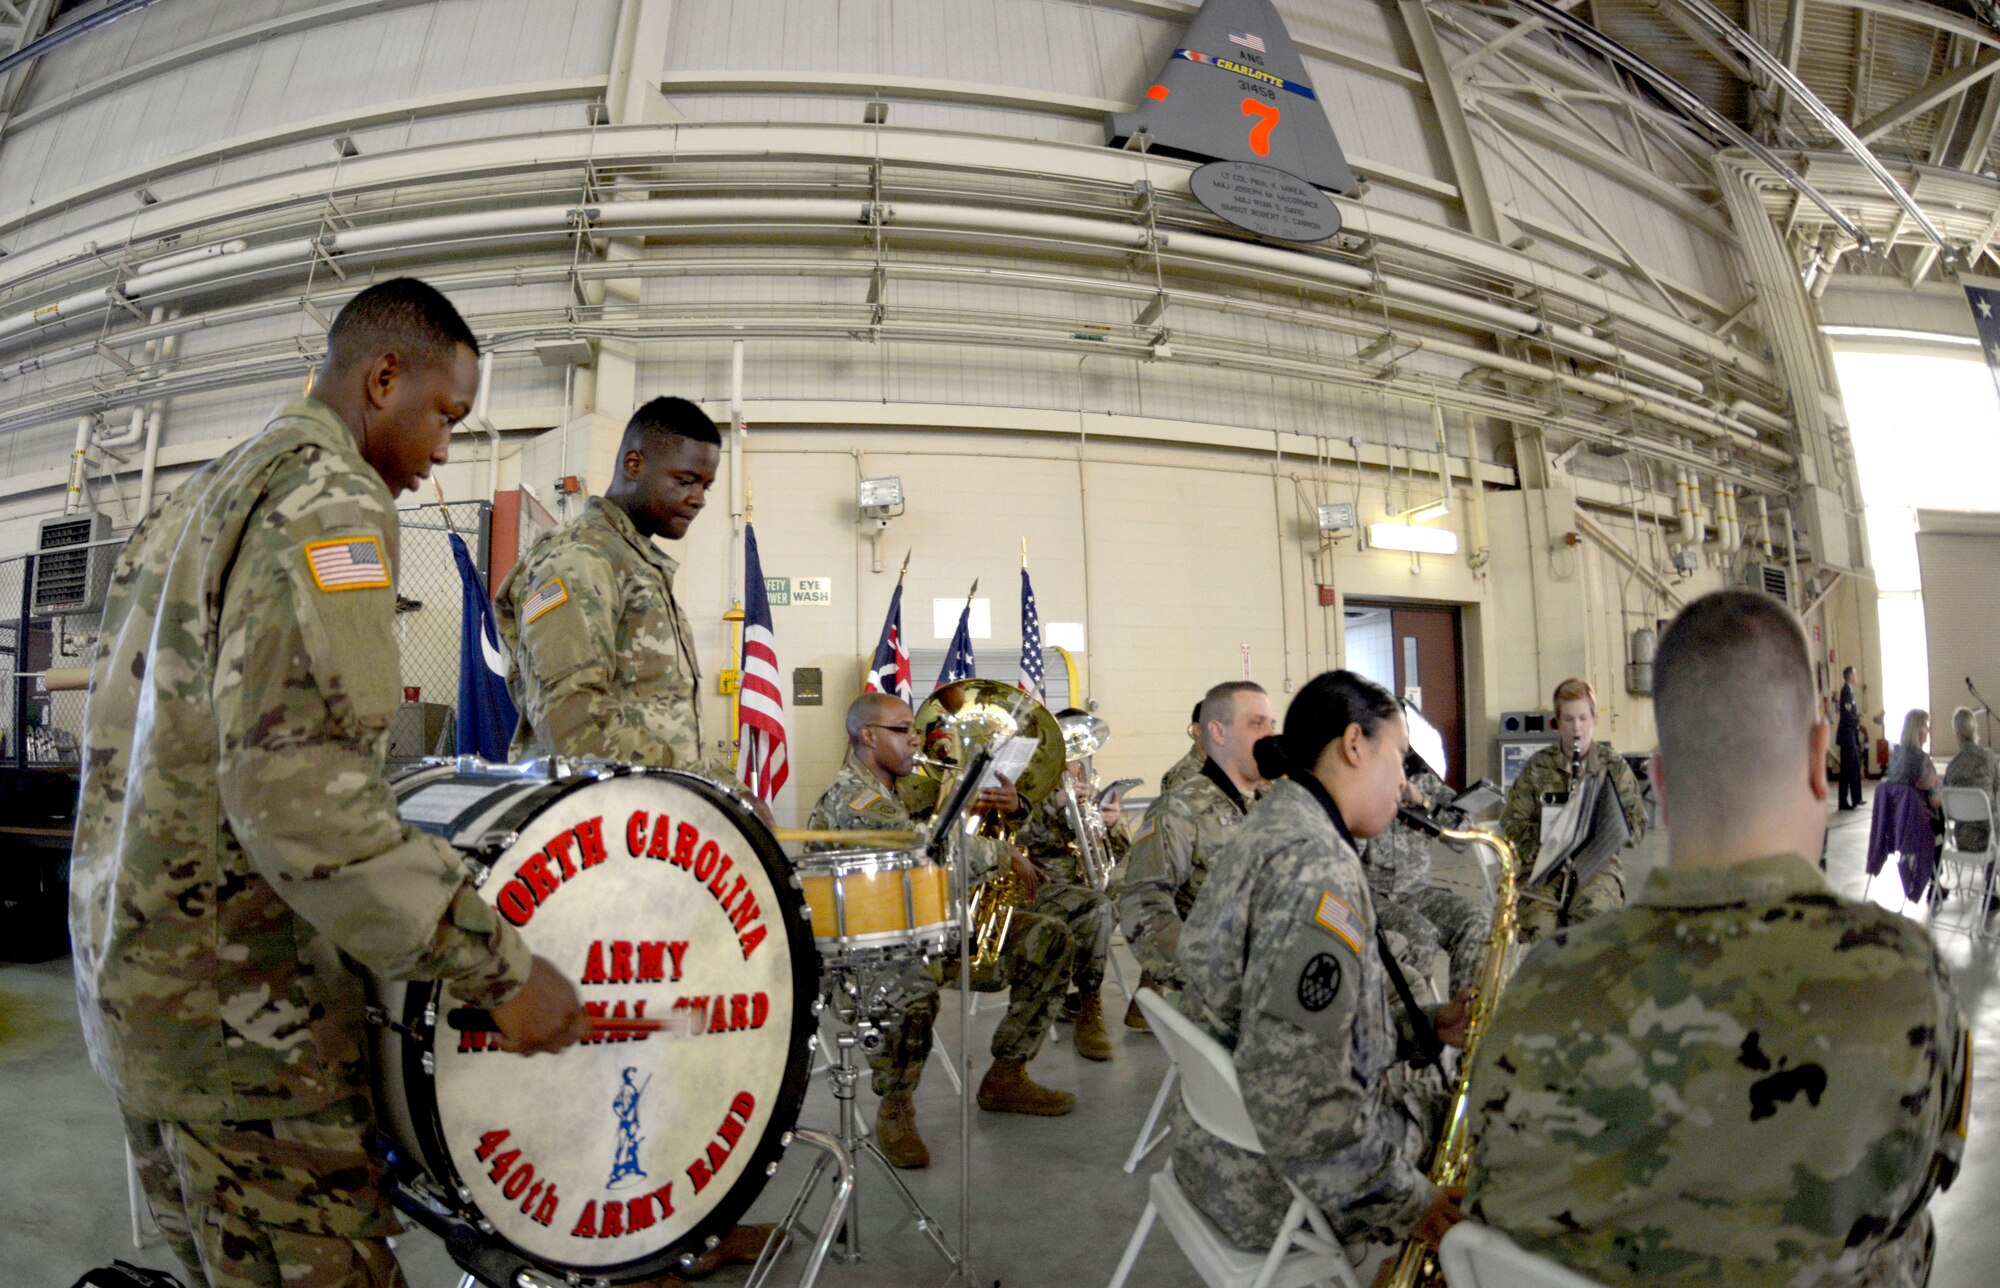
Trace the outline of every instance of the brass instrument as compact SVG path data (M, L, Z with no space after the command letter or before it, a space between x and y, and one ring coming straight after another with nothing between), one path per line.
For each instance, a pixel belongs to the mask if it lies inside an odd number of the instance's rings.
M994 749L1017 736L1035 739L1036 749L1014 785L1024 803L1038 805L1056 786L1063 772L1063 734L1050 712L1039 701L1011 684L976 678L949 683L936 691L916 710L915 724L920 743L918 773L941 782L951 779L978 749ZM970 960L975 972L990 976L999 959L1015 910L1029 903L1027 883L1003 864L972 892L967 910L972 927ZM981 823L982 832L1011 845L1011 826L989 819Z
M1105 825L1100 811L1091 760L1109 738L1109 724L1094 715L1079 713L1060 718L1058 722L1063 735L1066 762L1084 765L1084 784L1066 780L1063 786L1065 807L1078 850L1086 882L1100 893L1108 889L1113 867Z
M1439 1188L1464 1184L1472 1141L1469 1130L1469 1091L1474 1059L1511 973L1517 913L1515 905L1515 856L1511 846L1499 836L1485 830L1441 827L1423 814L1405 809L1399 814L1406 823L1433 836L1488 846L1498 859L1493 920L1474 982L1466 1041L1445 1122L1427 1176ZM1436 1253L1414 1238L1407 1241L1387 1283L1395 1288L1442 1288L1444 1281Z

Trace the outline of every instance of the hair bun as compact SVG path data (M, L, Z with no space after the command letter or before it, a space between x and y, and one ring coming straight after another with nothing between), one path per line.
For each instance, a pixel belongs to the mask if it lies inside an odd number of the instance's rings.
M1287 775L1293 768L1292 759L1279 735L1271 735L1261 739L1253 746L1253 753L1259 774L1266 779L1273 780Z

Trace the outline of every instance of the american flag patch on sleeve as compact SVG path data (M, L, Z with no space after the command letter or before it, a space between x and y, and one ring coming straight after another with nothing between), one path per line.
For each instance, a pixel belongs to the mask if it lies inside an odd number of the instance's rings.
M562 581L558 578L549 581L534 592L521 606L521 618L523 625L532 623L546 613L567 602L567 593Z
M1351 906L1330 892L1325 892L1321 895L1314 917L1316 923L1346 943L1358 956L1361 952L1360 942L1365 936L1365 930L1361 919Z
M310 543L305 548L308 565L318 587L322 592L330 592L389 587L391 582L378 538L365 535Z

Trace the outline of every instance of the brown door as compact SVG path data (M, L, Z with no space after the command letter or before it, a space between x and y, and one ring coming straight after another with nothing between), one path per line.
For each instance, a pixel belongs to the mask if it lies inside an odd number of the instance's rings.
M1465 735L1460 638L1460 611L1456 606L1372 604L1349 600L1348 608L1388 610L1391 660L1395 694L1412 698L1443 737L1449 762L1447 780L1456 789L1465 786Z

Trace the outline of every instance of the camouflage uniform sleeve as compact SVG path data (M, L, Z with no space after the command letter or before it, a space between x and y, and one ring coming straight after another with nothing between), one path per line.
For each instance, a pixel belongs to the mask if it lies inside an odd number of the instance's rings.
M1499 822L1501 834L1513 850L1524 873L1531 870L1538 850L1541 824L1539 779L1531 759L1511 786Z
M636 762L658 767L674 767L673 751L639 722L624 719L616 682L620 592L617 568L601 552L580 541L551 550L540 562L531 584L523 585L516 664L526 672L530 722L562 756Z
M1156 800L1133 842L1118 897L1118 907L1122 929L1143 970L1161 982L1179 987L1184 977L1174 959L1178 951L1182 924L1175 893L1191 877L1191 858L1197 835L1196 822L1178 796L1171 794Z
M219 790L225 816L252 864L286 903L354 959L380 976L441 978L467 1001L492 1006L512 996L526 980L531 957L524 943L475 892L458 851L401 823L382 769L387 727L399 696L386 508L350 480L313 472L287 493L278 488L247 531L224 589L214 699L220 741ZM383 571L379 581L336 581L325 589L313 559L322 542L360 552L370 543Z
M1242 1029L1233 1057L1245 1104L1271 1162L1315 1202L1384 1231L1408 1232L1432 1201L1433 1187L1403 1151L1404 1129L1401 1121L1385 1121L1389 1103L1360 1074L1360 1028L1367 1020L1360 990L1368 986L1361 919L1344 899L1327 916L1322 901L1337 898L1308 866L1280 854L1267 869L1276 878L1262 883L1255 897L1243 988ZM1348 899L1363 899L1358 876Z
M1630 834L1630 844L1637 845L1644 837L1649 827L1649 814L1637 777L1623 756L1611 751L1608 757L1610 778L1619 798L1625 814Z

